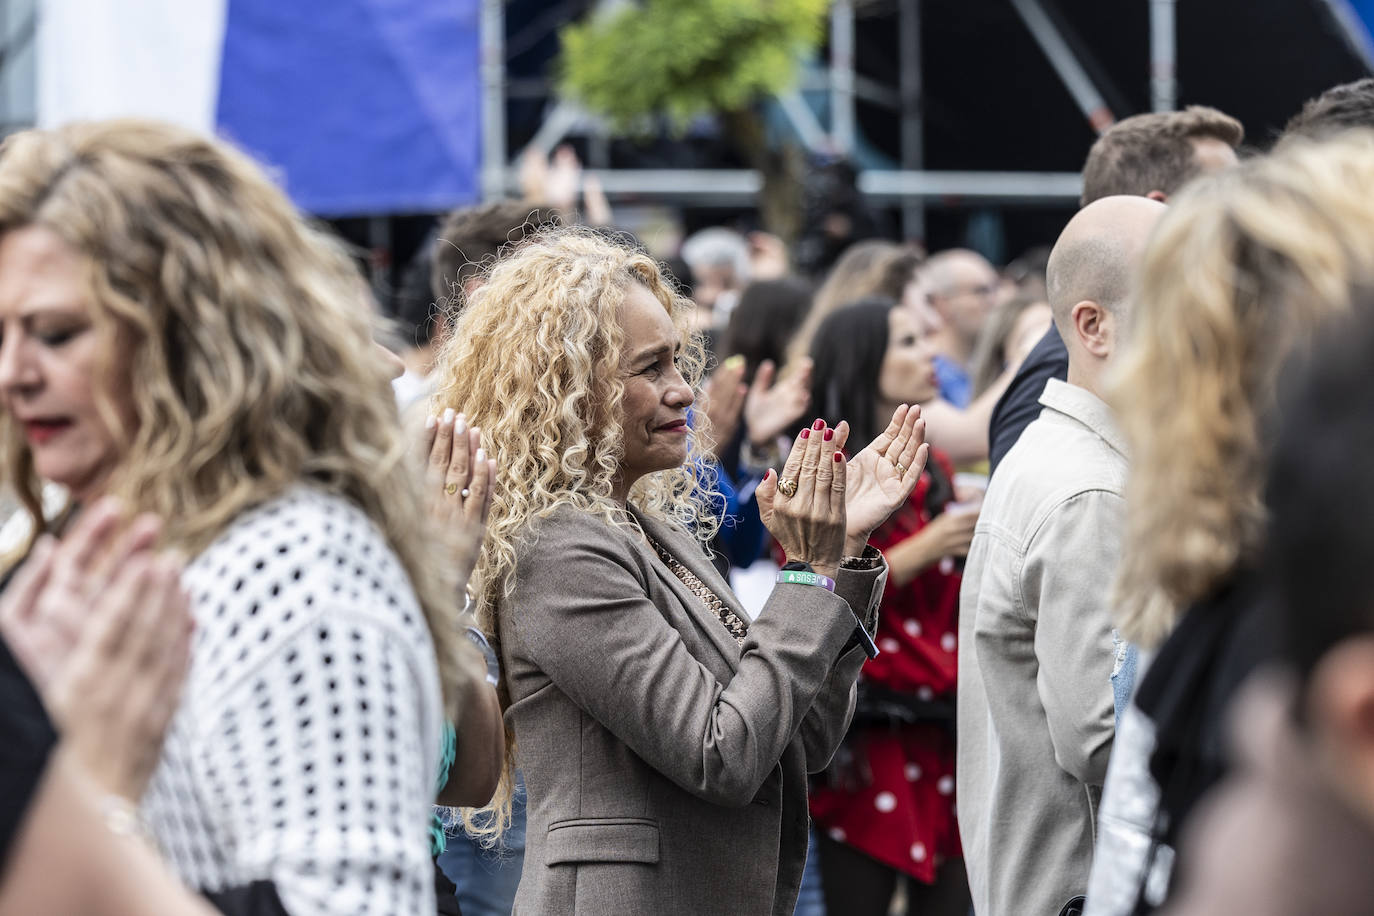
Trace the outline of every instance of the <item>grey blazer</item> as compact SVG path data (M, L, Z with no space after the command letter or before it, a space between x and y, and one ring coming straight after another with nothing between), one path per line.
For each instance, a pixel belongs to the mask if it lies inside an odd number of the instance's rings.
M499 608L499 634L518 758L528 789L527 850L514 913L528 916L792 915L805 859L808 826L806 774L826 767L852 716L855 682L865 656L857 647L839 656L855 624L846 602L854 604L872 632L887 570L842 571L836 593L803 585L778 585L741 645L637 536L590 514L565 507L540 524L519 552L514 595ZM646 531L747 621L734 595L689 533L635 514Z

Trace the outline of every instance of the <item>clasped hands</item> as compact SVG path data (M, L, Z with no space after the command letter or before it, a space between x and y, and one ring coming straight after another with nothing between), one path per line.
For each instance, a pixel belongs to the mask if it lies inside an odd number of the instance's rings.
M846 421L831 429L820 419L797 436L781 474L770 469L755 492L763 522L791 560L809 563L816 572L834 578L843 557L860 555L872 532L909 498L924 468L929 448L924 441L925 424L918 406L902 405L896 409L886 429L860 452L846 461L844 450L850 430Z
M177 553L155 549L163 527L155 515L141 514L127 524L120 503L107 498L84 510L63 540L42 535L0 599L0 632L37 691L61 738L60 752L77 762L99 790L137 803L159 759L164 735L177 707L189 663L193 627L189 599L180 582L184 561Z

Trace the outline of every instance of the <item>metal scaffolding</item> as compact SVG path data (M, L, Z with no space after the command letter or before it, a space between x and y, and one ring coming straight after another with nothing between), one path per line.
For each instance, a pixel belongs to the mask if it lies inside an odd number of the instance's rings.
M1068 203L1076 200L1082 188L1078 173L935 171L923 170L923 85L920 54L921 0L897 0L897 25L901 49L899 83L895 88L854 73L855 0L834 0L830 16L830 53L821 78L804 80L802 86L775 99L799 142L810 151L851 154L857 143L856 101L860 99L889 107L901 118L900 169L860 171L857 187L872 199L901 206L903 229L909 238L923 235L927 202L954 198L985 203ZM505 99L540 97L548 91L543 81L525 80L508 88L503 68L494 64L504 55L501 0L483 0L483 46L484 107L495 109L484 116L484 192L490 199L517 189L518 160L527 148L547 154L569 136L577 134L604 144L608 129L599 119L566 100L554 103L525 148L512 154L504 148ZM761 178L751 170L683 169L592 169L610 197L661 197L681 206L748 205L761 188ZM1103 97L1039 0L1009 0L1090 124L1100 132L1115 120ZM1176 92L1174 73L1174 0L1140 0L1151 5L1151 98L1156 111L1174 108ZM822 90L829 94L829 124L823 123L803 97L802 90ZM499 127L501 137L489 136Z

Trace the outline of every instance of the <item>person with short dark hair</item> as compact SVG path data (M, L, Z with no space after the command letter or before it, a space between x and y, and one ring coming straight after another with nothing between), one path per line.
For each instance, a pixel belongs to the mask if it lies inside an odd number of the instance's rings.
M1236 151L1244 138L1244 128L1238 120L1214 108L1203 106L1190 106L1182 111L1144 113L1123 119L1104 132L1091 147L1083 169L1083 186L1080 207L1106 196L1123 195L1145 196L1163 202L1197 175L1226 168L1237 163Z
M1322 139L1345 130L1374 127L1374 78L1366 78L1335 86L1306 102L1301 110L1289 120L1280 139L1281 144L1298 137L1314 140Z
M455 209L440 221L432 238L421 248L407 268L394 301L406 372L395 384L398 402L403 409L428 393L426 381L433 357L444 336L445 317L458 313L481 270L495 260L504 245L521 240L532 228L562 223L560 211L533 205L527 201L506 200Z

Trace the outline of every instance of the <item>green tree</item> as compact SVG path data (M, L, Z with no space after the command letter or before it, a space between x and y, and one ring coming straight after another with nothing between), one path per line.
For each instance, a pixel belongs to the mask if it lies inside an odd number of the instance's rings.
M766 226L788 239L801 229L800 156L792 148L770 149L756 103L762 97L789 89L797 78L801 61L814 52L823 35L829 0L644 0L640 4L622 6L561 29L560 89L625 132L645 131L657 115L666 115L679 128L696 115L714 111L745 160L764 176L760 208Z

